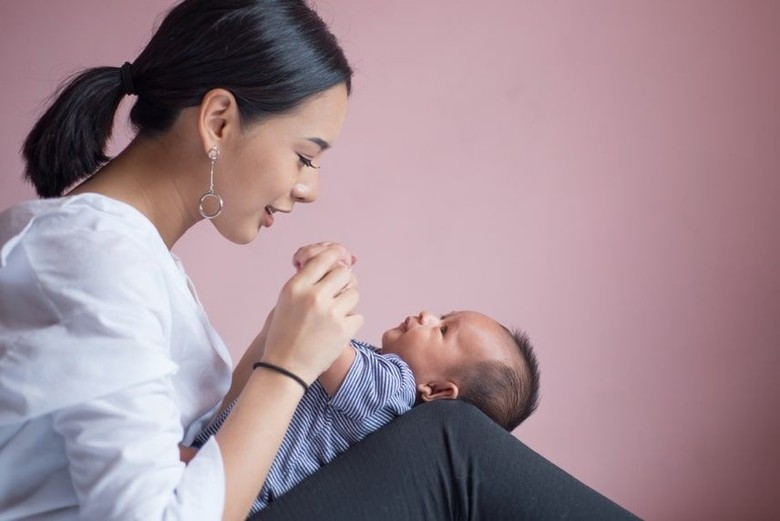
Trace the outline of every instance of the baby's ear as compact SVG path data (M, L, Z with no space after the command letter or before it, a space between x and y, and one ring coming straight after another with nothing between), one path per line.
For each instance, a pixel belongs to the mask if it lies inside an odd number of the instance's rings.
M421 400L427 402L435 400L448 399L457 399L459 394L458 386L454 382L448 381L442 382L432 382L425 384L420 384L416 387Z

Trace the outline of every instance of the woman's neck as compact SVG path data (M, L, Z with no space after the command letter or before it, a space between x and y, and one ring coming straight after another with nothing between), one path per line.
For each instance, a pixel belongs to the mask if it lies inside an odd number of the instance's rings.
M87 180L72 190L69 195L84 193L97 193L129 204L146 216L155 226L169 250L186 231L200 219L197 209L198 195L189 193L186 177L198 169L189 158L200 156L189 151L180 143L172 143L173 139L146 139L138 137L123 151Z

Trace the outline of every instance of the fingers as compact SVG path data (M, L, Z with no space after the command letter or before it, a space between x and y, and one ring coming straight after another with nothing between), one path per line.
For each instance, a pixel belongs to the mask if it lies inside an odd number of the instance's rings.
M341 244L332 242L319 242L299 248L293 256L293 264L296 269L300 269L311 259L326 249L331 248L338 248L343 252L340 261L346 265L351 266L356 262L357 258L349 252L349 250Z
M348 289L357 289L357 279L350 268L339 264L322 278L315 286L325 294L335 297Z
M329 247L317 254L309 260L291 280L296 280L305 285L313 285L320 281L327 274L332 270L339 260L342 252L338 249Z
M354 272L351 272L351 277L350 281L346 284L342 290L343 291L347 289L357 289L358 287L358 280Z
M363 327L364 323L364 319L363 315L359 314L348 315L345 319L345 327L348 332L348 338L354 338L358 336L359 330Z
M340 319L343 323L349 338L354 338L364 323L364 317L360 314L356 312L359 301L359 292L352 287L341 292L334 300L333 312L337 316L344 317Z
M359 293L355 288L350 288L343 291L335 297L333 309L334 313L340 316L348 317L357 315L356 311L359 300Z
M328 242L321 242L305 246L298 249L293 256L293 264L298 271L312 258L326 249L331 246L332 243Z

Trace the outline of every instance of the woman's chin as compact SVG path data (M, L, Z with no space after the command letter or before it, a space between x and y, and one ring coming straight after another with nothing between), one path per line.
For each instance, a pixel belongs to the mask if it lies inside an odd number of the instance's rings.
M234 244L245 245L254 241L260 232L260 227L244 227L240 229L227 229L220 226L218 222L214 224L220 234L226 239Z

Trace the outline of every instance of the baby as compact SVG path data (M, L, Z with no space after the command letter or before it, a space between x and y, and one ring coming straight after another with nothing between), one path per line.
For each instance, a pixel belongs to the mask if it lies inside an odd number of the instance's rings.
M512 431L537 408L539 387L539 369L531 344L523 333L511 331L485 315L472 311L456 311L440 316L423 311L405 318L399 325L383 333L381 349L359 341L352 341L336 361L305 393L297 409L275 460L251 512L257 512L351 446L418 403L442 399L459 399L473 404L504 428ZM298 250L293 260L298 270L319 251L332 243L317 243ZM217 431L229 413L229 407L196 439L195 446L201 445ZM342 262L351 266L356 258L343 248Z

